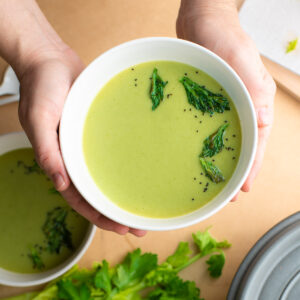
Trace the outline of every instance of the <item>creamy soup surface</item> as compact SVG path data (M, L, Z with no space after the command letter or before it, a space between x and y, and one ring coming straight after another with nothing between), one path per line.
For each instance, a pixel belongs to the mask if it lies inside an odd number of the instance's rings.
M123 71L111 79L99 92L92 104L87 115L83 135L83 147L86 164L93 179L103 193L113 202L126 210L138 215L156 218L169 218L189 213L203 206L215 197L224 187L232 175L239 159L241 143L241 132L239 118L233 103L226 92L215 80L202 71L186 64L170 61L156 61L137 65ZM188 103L186 92L180 80L184 75L215 93L220 93L228 98L231 109L222 113L204 114ZM222 172L226 181L215 184L205 174L199 161L199 156L203 147L203 141L225 123L229 124L224 134L224 142L225 146L221 152L207 160L213 162ZM158 73L162 80L168 82L164 89L164 99L153 112L149 93L153 69L158 68Z
M7 270L22 273L34 273L48 270L60 264L73 254L76 249L81 243L87 231L89 223L70 208L60 194L53 188L53 184L43 173L34 160L34 154L32 149L28 148L24 148L8 152L0 156L0 226L1 230L0 239L0 267ZM43 230L48 214L53 211L57 212L65 209L67 214L65 220L66 228L70 233L72 247L61 246L58 253L50 253L47 237L45 235L46 230ZM44 266L39 268L38 265L34 265L32 257L32 251L37 254ZM57 227L52 229L57 233L61 229Z

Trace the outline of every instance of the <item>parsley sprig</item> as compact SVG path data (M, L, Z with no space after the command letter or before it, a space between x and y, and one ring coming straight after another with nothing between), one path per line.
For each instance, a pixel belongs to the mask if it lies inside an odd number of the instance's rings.
M202 157L200 157L200 162L205 174L209 179L215 183L219 183L220 182L225 181L225 179L220 169L211 162L207 160Z
M220 152L223 149L224 145L223 137L225 131L229 125L228 123L221 126L212 134L205 139L203 143L203 148L202 152L200 156L203 157L211 157L215 155Z
M40 253L36 247L30 247L30 251L28 255L28 256L31 260L33 264L33 268L36 269L41 270L45 268L45 266L41 258Z
M67 227L66 220L68 213L68 209L58 206L53 209L47 213L47 217L45 222L42 228L44 234L47 242L47 250L51 253L55 253L59 254L63 246L65 246L72 251L74 248L72 241L71 233Z
M158 74L158 71L156 67L153 71L151 79L151 82L150 95L152 102L152 110L155 110L164 98L164 91L163 93L164 88L168 82L169 81L164 82Z
M224 142L223 138L225 131L229 125L230 124L225 124L220 126L217 130L206 138L203 143L203 148L201 154L199 155L200 159L200 163L205 173L205 174L212 182L217 183L224 181L225 181L225 179L220 169L211 162L204 158L209 157L211 157L221 152L224 147Z
M212 115L215 112L222 113L226 110L230 110L229 102L226 97L219 93L214 93L209 90L203 86L201 86L189 78L185 76L179 81L183 84L185 89L189 103L194 106L197 110L201 110L203 113L207 112Z

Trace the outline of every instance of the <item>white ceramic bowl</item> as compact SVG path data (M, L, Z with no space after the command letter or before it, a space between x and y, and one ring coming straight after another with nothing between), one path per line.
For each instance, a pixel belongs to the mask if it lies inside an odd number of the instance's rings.
M60 143L64 161L69 174L74 184L86 200L97 210L112 220L131 227L148 230L168 230L180 228L196 223L207 218L219 210L232 199L241 187L249 172L254 159L256 149L257 135L256 117L253 105L248 92L242 81L229 65L216 55L208 50L196 44L187 41L171 38L146 38L128 42L111 49L94 60L81 74L74 83L69 93L64 108L60 128ZM242 138L242 144L240 158L234 174L221 192L211 201L203 207L191 213L178 217L163 219L152 218L135 215L117 206L105 196L97 186L90 175L84 159L82 143L83 129L86 116L92 102L99 91L109 80L121 71L134 65L144 62L162 60L176 61L191 65L204 71L218 81L226 90L234 102L241 122Z
M76 264L83 255L89 246L92 240L96 230L96 226L90 224L87 231L85 236L81 244L74 253L74 254L61 264L52 269L44 272L31 274L24 274L8 271L4 269L0 268L0 284L11 286L20 286L18 287L32 286L42 284L54 279L65 273L67 271L75 264ZM31 145L25 134L22 132L16 132L0 136L0 155L13 150L22 148L26 148L31 147Z

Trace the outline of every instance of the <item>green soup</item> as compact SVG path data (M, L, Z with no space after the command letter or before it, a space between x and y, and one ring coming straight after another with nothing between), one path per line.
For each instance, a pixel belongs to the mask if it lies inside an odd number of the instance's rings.
M0 239L0 267L12 271L22 273L32 273L45 271L54 267L66 260L76 249L81 243L88 229L89 223L70 208L63 199L59 193L55 191L52 184L37 165L34 160L34 155L33 150L28 148L12 151L0 156L0 226L1 230ZM65 221L66 229L71 240L70 244L61 246L58 251L50 252L49 241L54 241L48 239L46 235L48 228L44 227L50 213L56 211L64 210L66 214ZM39 267L33 263L32 251L38 255L38 258L43 262L43 267ZM57 226L53 230L57 233L63 230Z
M241 144L241 134L239 118L233 103L219 84L212 78L202 71L191 66L171 61L156 61L137 65L121 72L111 79L99 92L92 104L86 118L83 136L83 147L86 163L92 177L100 189L109 199L122 208L135 214L155 218L169 218L189 213L203 206L215 197L224 187L232 175L238 161ZM224 113L204 114L188 103L186 91L179 81L184 75L213 92L223 94L229 99L230 109ZM224 135L225 146L221 152L207 160L213 162L223 173L225 181L217 184L212 182L204 173L199 160L205 138L214 132L225 123L229 124ZM163 80L168 82L164 89L164 99L153 112L149 93L151 82L151 76L154 68L158 69L159 74Z

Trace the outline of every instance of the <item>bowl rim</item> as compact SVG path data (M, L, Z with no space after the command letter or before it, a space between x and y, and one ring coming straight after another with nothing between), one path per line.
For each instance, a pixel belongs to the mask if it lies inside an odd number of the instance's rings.
M90 222L86 232L86 233L81 243L77 248L74 253L70 256L64 261L58 265L44 272L36 273L20 273L7 270L0 267L0 284L8 286L17 287L28 287L43 284L57 278L65 273L73 267L82 257L87 250L91 243L94 237L97 227ZM11 151L23 148L32 148L30 143L27 137L23 131L16 132L12 132L0 135L0 156ZM1 271L2 271L8 274L12 277L15 275L19 277L18 281L9 280L1 278ZM16 145L10 147L9 146L10 150L2 151L3 147L8 142ZM30 276L37 277L41 277L38 279L25 279ZM21 277L24 277L23 282Z
M223 208L231 199L224 200L215 208L201 217L196 217L191 220L176 224L166 224L162 227L145 225L139 225L137 226L129 221L122 219L121 221L118 217L107 210L103 211L95 207L92 201L89 200L85 192L77 183L77 179L73 175L69 173L70 167L72 165L66 157L68 156L64 146L64 134L62 134L66 122L66 108L71 100L70 94L74 88L90 71L97 62L112 54L117 51L120 51L124 48L133 46L144 43L159 42L171 42L186 45L190 47L196 48L201 51L206 55L210 56L220 64L227 69L227 70L239 85L248 101L252 123L255 124L253 135L253 144L245 172L240 178L239 182L231 192L232 195L236 195L242 186L250 172L251 168L253 164L257 148L258 134L257 122L255 109L250 95L244 83L232 67L223 59L213 52L202 46L192 42L181 39L169 37L146 37L132 40L125 42L113 47L99 55L93 60L89 64L76 79L68 93L62 114L59 130L59 138L61 151L64 162L69 175L72 181L80 193L86 200L89 204L106 217L116 222L125 226L132 227L143 230L160 231L164 231L178 229L193 225L208 218ZM169 218L151 218L137 215L120 207L119 208L123 211L132 215L141 217L141 218L149 220L169 220L179 218L180 216ZM184 216L191 214L191 213L186 214ZM121 68L119 72L123 71Z

